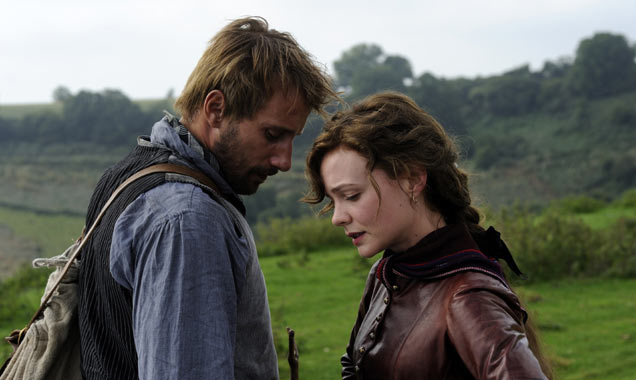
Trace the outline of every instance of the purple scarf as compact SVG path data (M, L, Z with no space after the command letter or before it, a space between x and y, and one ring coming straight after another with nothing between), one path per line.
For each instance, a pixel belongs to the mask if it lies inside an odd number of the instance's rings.
M386 287L390 289L394 276L398 276L425 281L431 281L447 277L460 272L469 271L482 272L499 280L508 287L503 271L497 260L501 259L505 260L512 271L523 277L504 242L500 238L500 234L492 226L487 230L471 234L465 225L458 224L443 227L428 234L414 246L404 252L398 253L389 250L385 251L376 272L377 278L381 280Z

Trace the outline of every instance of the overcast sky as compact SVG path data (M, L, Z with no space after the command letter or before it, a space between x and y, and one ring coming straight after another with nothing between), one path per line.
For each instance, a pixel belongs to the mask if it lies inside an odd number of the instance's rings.
M301 44L332 72L332 64L346 50L358 43L377 43L386 53L402 55L410 61L416 75L429 72L439 77L470 77L497 74L527 63L534 70L540 69L545 61L573 55L580 40L602 30L624 35L632 45L636 42L636 0L488 0L484 1L332 0L313 1L291 0L226 0L0 0L2 15L0 26L0 104L50 102L53 90L59 85L67 86L73 93L81 89L99 91L105 88L119 89L133 99L164 97L171 88L178 95L211 36L230 20L246 15L264 16L275 29L291 32Z

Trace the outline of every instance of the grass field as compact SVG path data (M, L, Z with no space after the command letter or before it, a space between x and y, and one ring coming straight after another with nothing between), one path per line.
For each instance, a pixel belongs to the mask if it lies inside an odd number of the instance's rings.
M554 362L558 378L567 380L584 379L634 379L636 366L636 280L606 279L592 279L537 284L530 286L518 286L517 290L525 301L539 328L549 356ZM275 334L280 342L278 346L282 379L288 377L286 358L286 325L294 328L298 337L300 356L300 377L305 380L338 378L340 369L339 359L344 351L356 314L366 274L352 248L314 253L309 256L309 261L304 261L300 255L281 258L266 258L261 261L268 285Z
M0 239L0 255L2 259L0 266L0 281L20 266L36 257L50 257L62 253L80 234L84 221L84 217L53 214L43 214L4 207L0 207L0 230L9 231L0 235L4 239Z
M556 371L560 379L636 379L636 280L602 279L591 279L539 284L526 288L520 288L520 292L526 295L526 299L536 299L528 305L535 316L551 357L556 364Z
M594 229L599 229L603 228L620 218L636 218L636 208L634 207L628 208L609 205L611 206L602 209L597 212L586 214L582 214L576 215L588 225Z
M295 329L300 352L300 371L302 380L338 378L340 370L339 359L345 348L357 311L358 303L371 262L359 259L354 247L315 252L262 258L261 263L267 282L274 332L280 359L281 377L288 378L286 326ZM633 379L636 372L636 279L594 278L517 285L517 291L525 301L540 330L549 356L554 362L558 379ZM38 256L51 256L60 252L77 236L83 224L83 217L36 213L0 207L0 226L8 230L13 238L33 242ZM23 327L35 310L42 292L46 273L33 269L23 269L19 274L0 284L0 335L7 336L12 329ZM599 228L620 217L629 216L630 209L614 209L610 207L582 216L586 222ZM11 348L6 344L0 346L0 359L8 356ZM30 273L43 273L34 276Z
M539 328L548 353L554 362L558 379L569 380L587 379L620 380L634 379L636 366L636 279L593 279L589 280L573 280L516 287L519 293L525 301ZM355 249L340 249L310 254L263 258L261 262L266 277L274 329L280 361L282 379L288 378L286 326L295 328L300 354L300 377L304 380L338 378L340 371L339 359L345 348L355 317L366 274L366 266L356 257ZM22 305L14 315L23 314L22 319L28 318L41 294L41 289L31 288L25 292L10 295ZM20 318L0 319L0 333L6 335L14 328L23 327ZM1 357L6 357L10 351L8 344L0 350Z

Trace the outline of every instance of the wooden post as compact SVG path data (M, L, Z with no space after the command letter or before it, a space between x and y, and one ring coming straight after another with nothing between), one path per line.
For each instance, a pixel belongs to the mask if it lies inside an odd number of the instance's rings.
M289 340L289 347L288 362L290 366L290 376L291 380L299 380L299 355L297 346L295 340L295 333L293 329L287 327L288 336Z

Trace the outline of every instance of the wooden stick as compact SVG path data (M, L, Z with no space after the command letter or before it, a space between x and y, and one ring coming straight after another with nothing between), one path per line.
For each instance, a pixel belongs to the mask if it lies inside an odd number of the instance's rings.
M291 380L299 380L299 354L297 346L295 340L295 333L293 329L287 327L288 336L289 340L289 349L288 360L290 367L290 376Z

